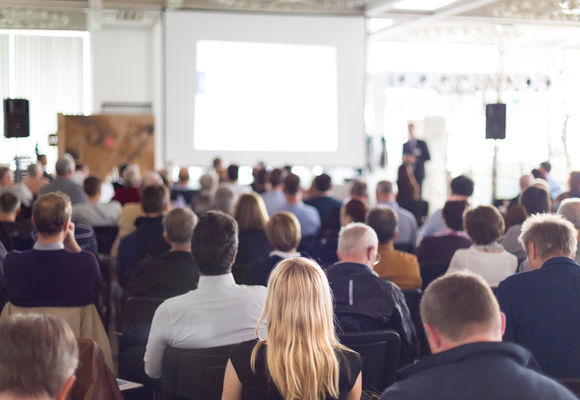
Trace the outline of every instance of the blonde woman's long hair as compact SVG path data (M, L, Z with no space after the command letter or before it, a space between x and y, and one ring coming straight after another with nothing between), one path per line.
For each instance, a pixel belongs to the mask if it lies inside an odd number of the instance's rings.
M232 216L236 219L240 231L249 230L254 230L265 231L269 219L265 204L261 196L255 192L241 195L236 202Z
M267 369L272 380L285 400L320 400L329 395L333 398L339 398L339 361L336 349L351 351L339 343L335 333L332 298L329 283L323 270L313 261L303 258L292 258L281 261L270 275L265 306L256 330L259 340L253 351L251 358L251 367L254 372L260 348L267 343L266 356ZM260 339L259 328L267 318L267 340Z

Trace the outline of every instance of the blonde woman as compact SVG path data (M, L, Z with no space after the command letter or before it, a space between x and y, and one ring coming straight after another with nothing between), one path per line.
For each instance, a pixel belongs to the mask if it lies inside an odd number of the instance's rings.
M255 192L247 194L242 194L238 199L235 205L233 213L233 217L237 221L239 229L239 245L236 260L236 264L242 264L246 265L259 258L266 257L274 249L269 242L265 231L269 219L264 202L260 195Z
M309 400L335 399L354 400L360 399L362 387L361 369L362 363L360 356L340 344L335 334L332 299L328 281L322 269L313 261L303 258L290 258L279 263L270 276L264 310L258 323L258 327L267 319L267 339L261 339L258 332L258 339L242 343L232 349L225 374L222 400L254 400L262 399Z

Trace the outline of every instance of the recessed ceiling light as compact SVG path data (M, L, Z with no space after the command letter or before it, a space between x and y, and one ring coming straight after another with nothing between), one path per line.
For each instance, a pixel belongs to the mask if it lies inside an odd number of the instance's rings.
M395 9L408 10L413 10L432 11L448 5L458 0L402 0L394 6Z

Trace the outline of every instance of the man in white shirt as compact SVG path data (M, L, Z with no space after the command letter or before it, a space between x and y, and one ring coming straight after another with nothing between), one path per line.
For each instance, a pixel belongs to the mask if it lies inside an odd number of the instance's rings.
M238 229L236 221L227 214L217 211L208 211L201 216L194 230L195 249L193 253L200 272L198 288L183 295L168 299L159 306L154 316L144 358L145 371L150 378L158 378L162 376L162 362L165 348L169 346L180 348L208 348L239 343L256 338L256 327L262 312L266 296L266 287L237 285L230 271L236 257L238 245ZM261 333L263 338L267 334L263 325Z
M92 175L84 179L83 188L88 197L88 202L75 204L72 208L72 222L86 224L93 227L118 226L118 216L122 209L121 204L117 201L112 201L108 203L100 203L101 193L102 181L98 176Z

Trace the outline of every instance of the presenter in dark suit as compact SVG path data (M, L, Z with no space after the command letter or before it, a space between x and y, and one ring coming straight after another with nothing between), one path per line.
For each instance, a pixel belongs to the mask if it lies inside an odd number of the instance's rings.
M421 189L422 189L422 182L425 177L424 163L430 160L430 154L426 142L415 138L415 128L413 124L408 124L409 140L403 145L403 162L409 162L412 166L415 178Z

